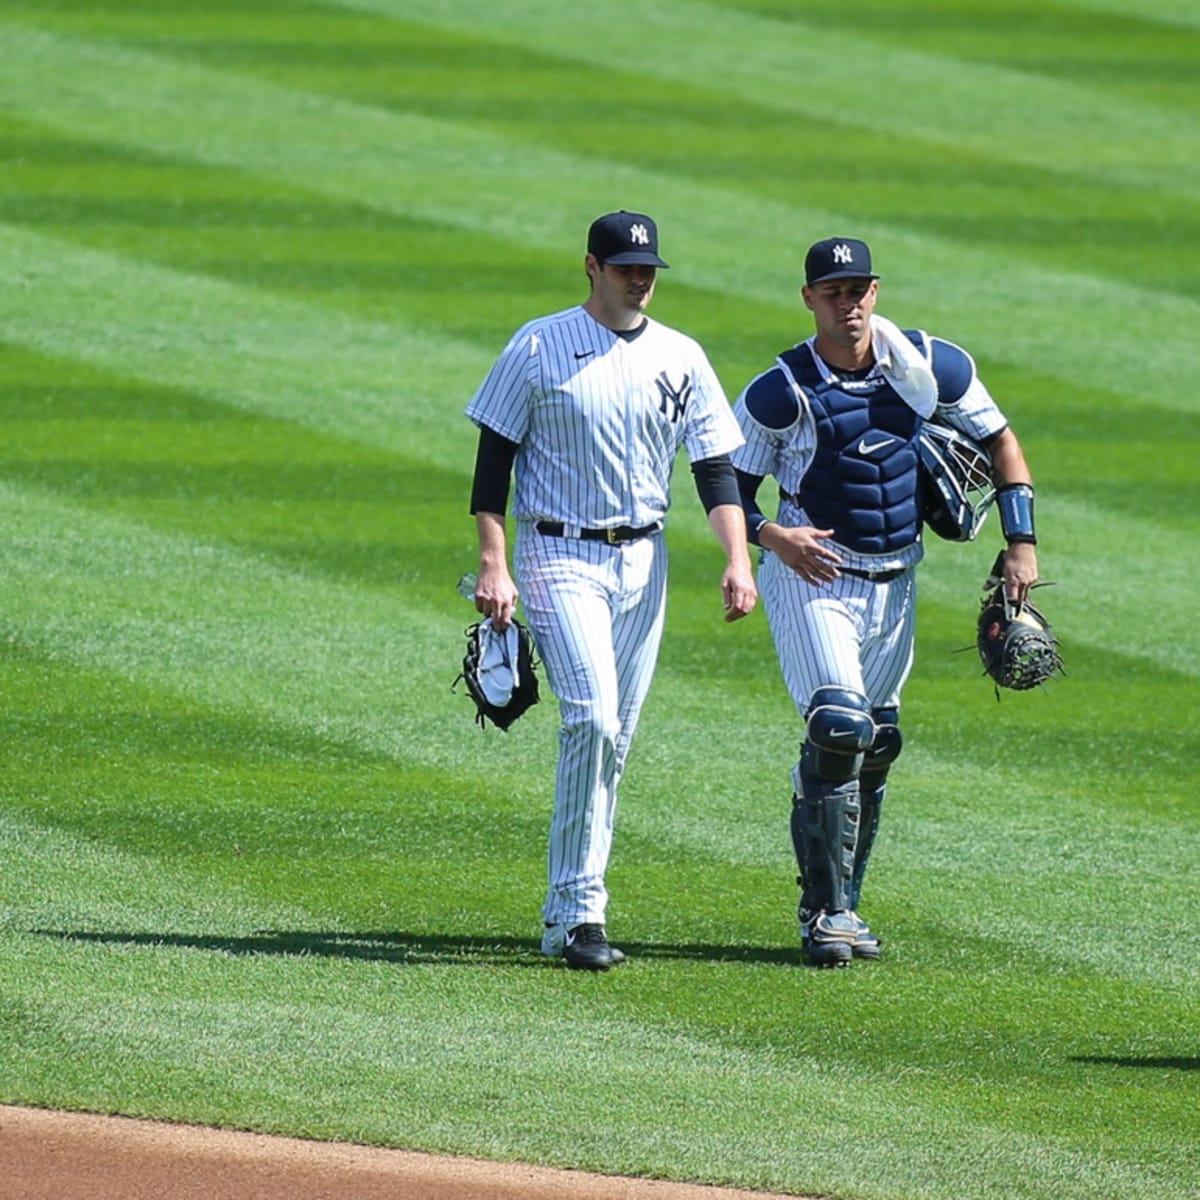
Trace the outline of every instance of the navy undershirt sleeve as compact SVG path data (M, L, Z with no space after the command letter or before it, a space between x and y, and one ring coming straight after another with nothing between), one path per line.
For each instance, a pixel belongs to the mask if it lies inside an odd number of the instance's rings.
M471 497L471 515L484 512L502 515L506 513L513 465L518 448L518 443L510 441L486 426L481 426L478 443Z
M760 545L758 534L760 527L769 520L761 510L757 501L757 491L763 480L763 476L750 474L735 468L735 474L742 507L746 517L749 540L752 544Z
M724 504L740 504L739 491L733 467L728 455L723 454L691 462L691 468L701 502L707 514L716 506Z

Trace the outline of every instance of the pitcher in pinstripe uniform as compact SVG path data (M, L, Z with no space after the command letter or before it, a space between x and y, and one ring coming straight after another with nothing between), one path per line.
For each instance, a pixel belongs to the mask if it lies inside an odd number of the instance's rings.
M857 912L866 864L876 836L888 770L900 752L899 699L913 661L916 566L924 554L918 442L923 421L933 419L975 439L990 457L1006 551L1002 560L1006 593L1022 600L1037 577L1031 477L1019 442L962 348L918 330L902 331L874 311L879 287L867 244L850 237L818 241L807 253L803 300L814 317L816 334L780 356L740 394L734 408L747 441L733 455L752 541L763 548L758 577L785 684L807 727L793 775L791 833L799 867L801 944L806 963L838 967L858 958L879 958L879 942ZM780 485L778 514L766 517L756 501L759 487L768 474Z
M584 304L528 322L513 336L465 410L480 429L471 501L481 548L475 606L501 629L508 625L519 599L562 713L541 951L579 969L606 970L625 958L606 938L606 879L620 778L657 659L664 614L667 559L664 535L671 472L679 447L685 447L702 503L727 560L719 583L726 621L745 617L757 603L743 512L729 453L743 441L726 396L702 349L694 340L646 316L660 268L656 224L645 214L623 211L599 217L590 227L584 263L591 291ZM516 538L510 575L505 515L512 483Z

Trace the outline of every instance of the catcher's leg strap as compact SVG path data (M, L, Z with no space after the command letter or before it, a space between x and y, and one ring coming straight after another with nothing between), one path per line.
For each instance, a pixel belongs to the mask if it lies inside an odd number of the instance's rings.
M800 771L801 789L794 802L792 817L792 832L802 887L801 907L814 911L824 909L830 911L851 908L851 890L860 819L859 783L855 778L837 784L821 778L812 769L816 753L809 743L805 745Z
M897 724L898 712L895 708L873 709L876 730L874 742L866 751L859 781L861 815L850 890L851 907L857 910L867 865L878 830L888 771L902 749L902 736Z

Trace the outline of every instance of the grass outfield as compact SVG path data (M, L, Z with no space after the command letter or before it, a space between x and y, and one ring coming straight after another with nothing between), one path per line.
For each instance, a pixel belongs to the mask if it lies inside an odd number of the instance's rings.
M622 6L471 0L207 0L10 0L0 17L0 419L0 718L0 1100L855 1200L1173 1200L1200 1195L1200 927L1196 591L1199 578L1200 16L1193 0L833 2L647 0ZM583 234L592 216L618 206L654 213L668 262L653 313L701 338L730 395L810 326L796 296L805 247L828 233L867 237L884 278L880 312L964 343L1023 439L1037 479L1043 605L1062 635L1070 675L1043 692L995 699L971 650L974 599L999 542L992 524L972 547L933 544L921 575L917 666L905 695L906 752L897 764L863 910L885 939L884 962L828 974L799 970L787 796L799 732L761 614L731 627L720 622L718 554L684 468L678 471L667 638L624 788L612 869L610 927L631 963L599 978L554 969L535 953L557 720L546 702L506 735L473 727L466 694L451 692L470 611L453 586L476 559L467 502L475 436L461 409L513 328L583 298Z

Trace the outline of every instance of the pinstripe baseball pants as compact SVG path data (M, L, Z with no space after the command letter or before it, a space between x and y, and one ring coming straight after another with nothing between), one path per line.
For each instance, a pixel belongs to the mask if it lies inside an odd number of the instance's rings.
M618 784L656 664L664 620L667 550L662 532L621 545L544 536L522 522L518 532L514 564L524 612L560 708L559 752L548 855L549 888L543 911L544 921L572 926L585 922L604 923L608 896L605 877L612 841Z
M874 582L848 575L819 587L809 583L769 552L764 554L757 579L785 683L800 715L805 716L814 689L831 684L864 693L873 708L899 707L901 691L913 664L916 590L915 569L889 582Z

